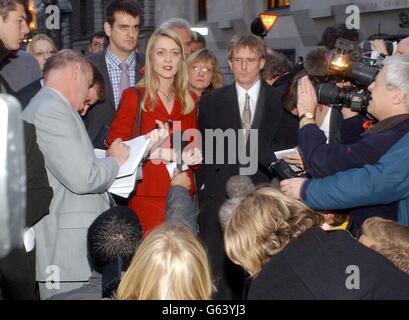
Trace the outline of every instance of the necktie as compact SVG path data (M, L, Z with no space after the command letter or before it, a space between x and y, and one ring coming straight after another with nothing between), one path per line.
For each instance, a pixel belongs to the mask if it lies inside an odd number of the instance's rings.
M121 99L123 91L128 88L130 87L130 79L128 73L128 66L126 63L122 62L119 66L121 70L120 80L119 85L119 99Z
M244 108L242 116L242 128L245 129L245 141L247 141L250 132L251 124L251 120L252 114L251 116L250 101L250 97L247 92L245 96L245 101Z

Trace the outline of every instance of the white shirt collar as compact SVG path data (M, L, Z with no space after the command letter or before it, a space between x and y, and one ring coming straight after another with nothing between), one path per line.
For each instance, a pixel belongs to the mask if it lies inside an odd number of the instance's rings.
M243 88L236 82L236 88L239 101L240 102L245 99L245 94L247 93L249 94L251 99L253 102L257 102L261 86L261 80L259 79L250 89L246 90Z
M252 120L254 119L254 115L255 115L258 98L260 92L261 86L261 80L259 80L248 90L246 90L240 86L237 82L235 83L238 100L240 115L241 116L242 116L244 109L245 101L245 97L246 93L248 93L250 97L250 102L251 116Z

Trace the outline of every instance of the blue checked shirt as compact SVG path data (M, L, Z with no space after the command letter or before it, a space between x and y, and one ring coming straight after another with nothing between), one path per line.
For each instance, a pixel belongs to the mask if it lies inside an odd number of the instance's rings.
M119 92L120 78L122 72L119 66L122 61L116 57L108 46L105 57L111 84L113 89L115 105L115 109L117 109L119 105L121 97ZM136 81L136 74L135 70L136 66L136 53L132 53L131 55L125 62L128 66L128 74L130 78L130 82L131 86L134 86Z

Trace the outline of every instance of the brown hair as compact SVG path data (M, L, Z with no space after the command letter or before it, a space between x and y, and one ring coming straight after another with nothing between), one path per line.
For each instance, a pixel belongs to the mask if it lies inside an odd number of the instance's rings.
M0 0L0 15L4 22L7 18L9 13L16 10L18 4L22 5L26 10L26 1L22 0Z
M323 221L323 217L307 207L301 202L285 195L280 191L271 187L261 187L245 198L237 209L229 219L225 228L224 239L226 252L230 259L235 263L242 266L252 277L256 276L270 257L278 253L290 242L298 238L302 233L311 228L320 226Z
M121 13L119 12L125 13L135 18L141 16L141 10L136 1L130 0L114 0L109 3L106 7L105 12L105 21L109 23L112 27L115 22L115 13Z
M265 59L266 55L266 46L263 40L260 38L252 34L238 34L240 35L236 35L229 41L228 46L228 60L232 60L233 55L234 51L240 48L247 47L256 52L260 57L260 58Z
M307 74L305 70L300 70L299 72L295 74L283 95L284 109L285 109L290 112L295 109L297 108L297 99L298 81Z
M285 55L279 52L275 51L271 52L273 53L268 53L266 56L266 63L262 71L262 76L260 77L264 80L270 80L270 79L279 77L291 71L291 66L289 61Z
M371 243L370 248L385 256L387 258L396 266L404 272L409 273L409 228L391 220L387 220L379 217L372 217L365 220L362 229L362 235L368 239Z

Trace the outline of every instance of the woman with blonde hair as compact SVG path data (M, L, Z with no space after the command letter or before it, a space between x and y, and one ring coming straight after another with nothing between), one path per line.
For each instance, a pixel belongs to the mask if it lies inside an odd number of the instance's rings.
M211 298L213 288L206 253L201 244L191 232L181 226L164 224L149 233L136 252L131 264L119 285L116 298L119 300L207 300Z
M209 90L221 88L223 86L220 66L218 62L216 57L213 52L207 49L202 49L191 54L187 61L189 72L189 86L192 91L200 98L203 94Z
M52 39L48 36L44 34L36 34L32 39L28 46L27 45L26 51L33 55L39 64L42 71L43 71L45 63L47 59L58 51Z
M374 216L376 217L371 217L365 220L362 227L362 234L359 239L361 243L381 254L387 258L397 267L401 270L409 274L409 227L399 224L395 221L385 219Z
M113 120L107 140L108 145L118 138L129 140L138 135L145 135L155 128L158 123L169 123L170 130L184 132L188 130L197 128L197 117L196 104L188 87L188 74L183 45L177 34L169 30L159 29L151 37L147 45L146 60L144 71L144 77L137 85L124 91L118 110ZM129 205L138 215L145 233L165 221L166 195L170 188L170 176L165 164L177 161L177 154L171 145L172 137L170 137L159 147L149 154L149 159L143 164L143 179L138 183L136 192L130 200ZM201 152L191 144L185 148L182 155L183 163L192 166L201 162ZM188 174L193 182L192 170L188 169ZM141 112L141 119L139 128L138 113ZM194 186L189 192L194 193Z
M398 269L382 256L362 245L345 230L326 231L319 227L323 221L322 216L305 206L302 202L286 196L278 190L268 187L261 187L245 198L229 219L225 228L224 241L227 254L232 261L245 269L253 279L249 289L248 299L409 299L409 276ZM351 280L350 273L358 271L362 278L359 284L359 290L355 290L357 284ZM350 267L355 266L359 271Z

